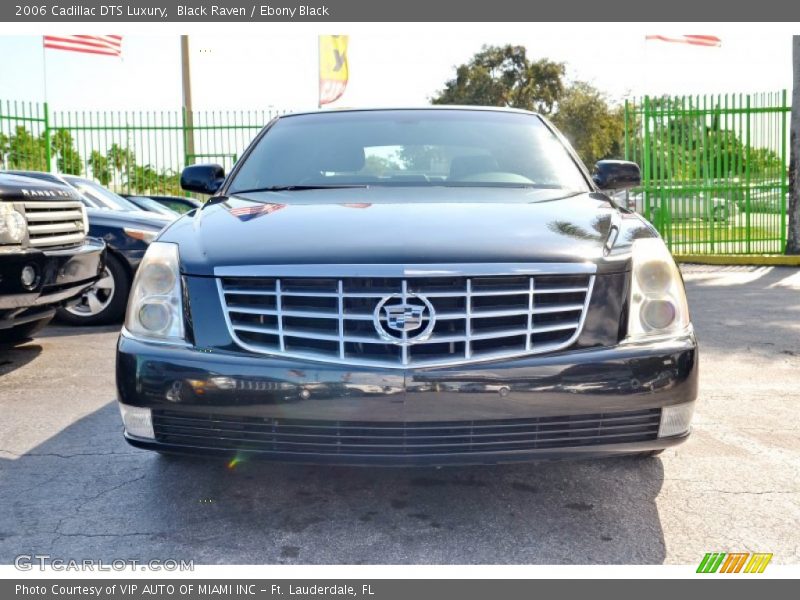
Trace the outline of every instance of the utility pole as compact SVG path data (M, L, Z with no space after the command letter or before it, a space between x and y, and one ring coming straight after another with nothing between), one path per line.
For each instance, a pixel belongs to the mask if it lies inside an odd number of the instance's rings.
M789 178L788 224L788 232L786 254L800 255L800 35L793 35L793 85L790 128L790 155Z
M191 83L189 45L188 35L181 35L181 42L182 91L183 111L184 147L185 166L193 163L195 155L193 116L191 88Z

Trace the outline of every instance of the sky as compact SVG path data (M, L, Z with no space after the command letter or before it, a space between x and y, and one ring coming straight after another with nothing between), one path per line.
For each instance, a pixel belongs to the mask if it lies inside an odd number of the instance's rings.
M467 61L483 44L524 44L531 59L547 58L567 63L567 78L590 81L616 101L645 94L688 94L791 90L791 34L799 28L792 24L738 25L708 24L700 25L486 24L343 24L327 25L299 24L250 24L212 28L198 26L182 32L178 23L170 27L146 26L99 29L97 24L78 25L82 30L65 29L66 25L37 25L30 35L10 35L9 28L0 28L0 100L45 100L45 77L41 36L33 33L123 33L123 59L46 50L46 97L53 110L171 110L181 107L179 33L190 33L192 89L195 110L250 109L302 110L317 108L317 34L328 33L349 34L350 83L338 106L413 106L425 104L454 74L455 66ZM646 34L674 34L688 30L722 38L722 48L706 48L643 40Z

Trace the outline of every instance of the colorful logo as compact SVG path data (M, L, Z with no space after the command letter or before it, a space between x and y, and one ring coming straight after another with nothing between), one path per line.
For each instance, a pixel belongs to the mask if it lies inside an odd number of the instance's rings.
M696 573L763 573L765 569L773 557L773 553L735 553L714 552L705 554L697 569Z

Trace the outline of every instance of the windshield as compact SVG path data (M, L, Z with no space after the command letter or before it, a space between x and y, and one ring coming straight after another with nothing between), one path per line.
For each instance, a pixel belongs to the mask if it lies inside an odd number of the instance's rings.
M589 187L581 172L561 142L537 116L521 113L469 110L423 110L358 111L318 113L285 117L277 121L260 140L236 173L227 193L274 188L317 186L416 186L527 187L588 192Z
M72 177L65 177L66 180L89 200L94 208L128 211L137 211L141 210L136 205L96 183L88 180Z

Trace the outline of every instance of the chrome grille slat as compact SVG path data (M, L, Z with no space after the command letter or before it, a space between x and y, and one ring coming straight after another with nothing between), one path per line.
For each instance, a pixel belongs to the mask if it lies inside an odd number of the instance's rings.
M486 275L486 264L478 275L469 272L469 265L462 265L462 275L432 267L420 275L397 277L395 265L387 271L392 275L347 276L338 268L336 277L323 275L324 270L311 269L296 276L288 266L284 277L277 267L267 270L275 276L250 276L246 267L216 278L228 328L235 342L242 348L257 353L336 363L397 368L444 366L556 351L571 346L581 331L594 283L594 267L579 269L572 264L562 271L560 264L552 264L548 272L541 269L532 275L523 268ZM416 298L425 298L429 309L423 309L422 324L409 331L387 329L389 314L379 308L387 299L398 304L422 302Z
M80 210L69 210L57 211L28 212L26 214L28 223L31 223L43 221L62 220L79 220L83 218L83 216Z
M549 314L561 312L571 312L580 311L584 308L582 304L573 304L569 305L550 307L536 307L532 310L533 314Z
M86 235L83 221L85 209L80 201L71 201L45 202L39 201L26 201L22 203L28 227L28 233L30 246L37 247L69 246L82 243Z
M337 298L338 294L334 292L312 292L286 291L281 295L288 296L327 298ZM256 295L275 296L275 290L270 290L239 288L226 288L226 293L235 294L247 294ZM554 289L539 289L535 290L534 294L573 293L579 293L588 291L587 287L572 287L574 288ZM527 295L529 292L523 290L500 290L489 292L474 292L473 296ZM461 292L433 292L426 294L426 297L433 298L438 298L459 297L465 295ZM380 293L350 293L347 297L374 298L381 298L386 294Z
M29 235L34 236L38 236L39 234L58 233L75 233L75 226L69 222L57 222L55 223L33 224L28 226Z

